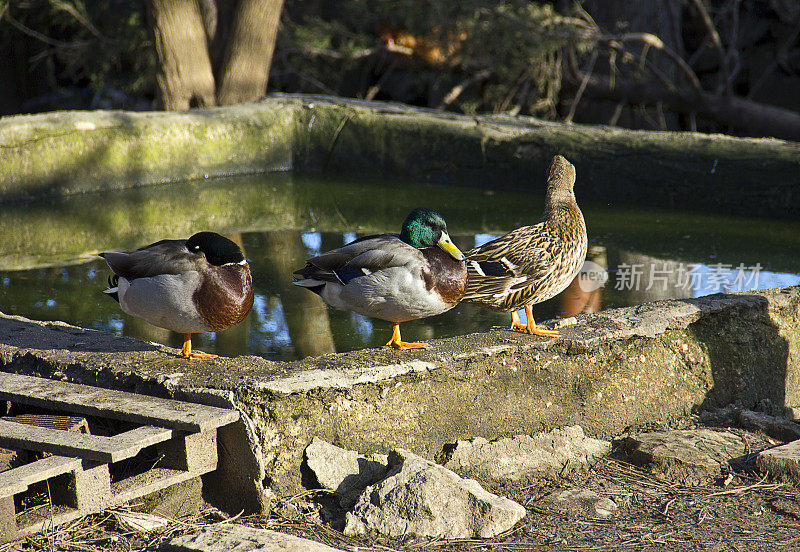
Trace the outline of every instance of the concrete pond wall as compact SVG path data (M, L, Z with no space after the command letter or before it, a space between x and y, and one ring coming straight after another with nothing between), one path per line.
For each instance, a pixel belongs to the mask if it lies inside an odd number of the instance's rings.
M800 286L772 290L649 303L559 321L562 338L538 338L499 329L448 339L432 340L430 351L397 351L387 348L325 355L292 362L271 362L258 357L221 358L205 361L178 359L174 350L133 339L56 323L31 321L11 316L0 316L0 369L238 408L247 416L221 444L223 489L253 510L262 503L262 484L283 496L300 491L303 451L315 435L336 445L366 453L402 447L432 459L446 444L477 436L490 439L580 424L589 436L614 439L630 429L667 424L698 410L734 403L751 408L764 398L780 406L800 407Z
M213 176L281 170L320 170L341 173L520 189L539 184L554 153L564 154L578 169L582 199L741 214L795 217L800 213L800 144L772 139L748 139L693 133L634 131L598 126L570 125L523 117L457 115L393 104L319 96L273 95L260 102L184 113L103 111L51 113L0 118L0 201L39 196L102 190Z

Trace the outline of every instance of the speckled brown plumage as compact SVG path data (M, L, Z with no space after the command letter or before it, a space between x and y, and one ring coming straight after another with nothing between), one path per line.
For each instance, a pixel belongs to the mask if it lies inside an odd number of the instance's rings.
M463 301L502 311L513 311L550 299L565 289L577 274L584 261L587 250L587 237L585 223L574 196L575 168L563 157L557 154L552 161L548 177L545 207L540 221L536 224L519 228L499 238L467 252L468 284Z

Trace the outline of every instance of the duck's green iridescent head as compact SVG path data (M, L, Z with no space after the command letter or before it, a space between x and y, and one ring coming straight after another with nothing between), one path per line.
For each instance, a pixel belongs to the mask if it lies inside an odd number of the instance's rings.
M457 260L464 260L464 255L453 243L449 236L444 219L438 212L427 208L416 208L406 217L401 230L400 239L406 243L420 249L427 247L438 246Z

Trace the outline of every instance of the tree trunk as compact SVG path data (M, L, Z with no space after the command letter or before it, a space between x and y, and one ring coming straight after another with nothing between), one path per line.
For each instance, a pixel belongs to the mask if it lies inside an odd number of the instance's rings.
M231 31L218 73L218 88L217 99L220 106L255 100L265 94L283 0L240 0L235 14Z
M211 63L208 53L206 30L201 12L196 0L148 0L150 20L157 57L159 62L157 76L161 107L166 110L186 110L192 107L210 107L215 105L215 86Z
M683 56L683 44L680 32L681 16L681 2L677 0L660 0L648 2L633 2L629 0L589 0L584 6L599 26L612 34L629 32L638 33L650 33L661 39L665 46L679 55ZM617 113L617 103L596 101L580 106L579 116L574 121L586 123L609 123L616 113L616 125L632 129L651 128L651 124L643 118L642 114L629 106ZM675 64L665 56L651 49L647 54L648 63L663 73L671 81L681 85L680 76ZM595 72L601 75L610 75L612 69L609 59L599 59L595 65ZM678 130L678 120L674 115L666 114L660 122L664 129ZM646 48L645 44L638 45L629 42L626 47L640 56Z

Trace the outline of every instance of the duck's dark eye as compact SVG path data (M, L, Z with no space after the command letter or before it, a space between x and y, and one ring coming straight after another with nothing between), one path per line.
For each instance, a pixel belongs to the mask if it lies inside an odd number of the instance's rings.
M194 252L198 252L200 251L200 247L199 245L195 245L191 247L191 250Z

